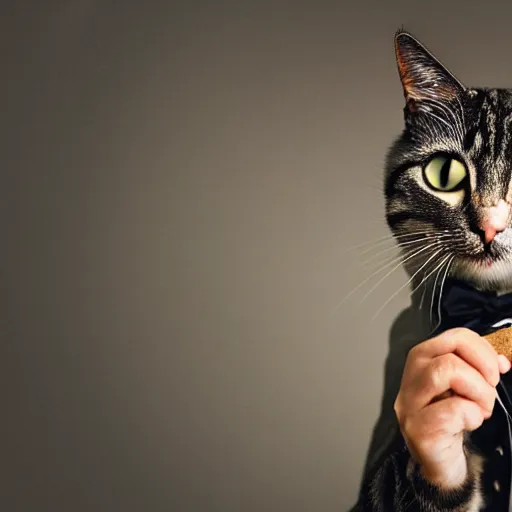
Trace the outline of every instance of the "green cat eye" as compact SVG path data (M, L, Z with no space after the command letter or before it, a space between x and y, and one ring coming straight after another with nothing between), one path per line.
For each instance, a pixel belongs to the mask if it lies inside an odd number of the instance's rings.
M467 173L465 166L459 161L447 156L437 156L428 162L424 170L424 175L427 182L431 187L439 191L448 192L453 191L458 188L458 187L466 177Z

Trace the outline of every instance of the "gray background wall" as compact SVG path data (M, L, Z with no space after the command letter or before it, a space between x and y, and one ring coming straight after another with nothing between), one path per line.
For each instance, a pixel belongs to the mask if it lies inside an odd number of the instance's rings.
M372 428L378 414L390 325L409 300L404 289L371 324L367 317L407 280L400 269L358 307L358 303L368 286L337 310L335 305L366 276L358 252L346 253L347 248L387 234L379 189L384 152L401 127L403 100L394 61L393 34L402 24L426 43L461 79L471 85L512 86L511 5L452 2L231 2L60 1L2 3L2 141L1 358L2 391L1 510L18 511L325 511L346 510L354 503Z

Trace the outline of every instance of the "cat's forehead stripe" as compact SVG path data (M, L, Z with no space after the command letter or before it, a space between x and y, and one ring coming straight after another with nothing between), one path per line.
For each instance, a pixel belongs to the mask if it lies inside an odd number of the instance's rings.
M512 120L512 113L510 107L510 92L503 90L485 90L483 100L478 109L478 115L475 119L473 129L475 133L472 146L468 150L468 156L473 163L476 174L476 190L478 194L487 196L489 200L497 200L507 194L511 177L511 141L510 124Z

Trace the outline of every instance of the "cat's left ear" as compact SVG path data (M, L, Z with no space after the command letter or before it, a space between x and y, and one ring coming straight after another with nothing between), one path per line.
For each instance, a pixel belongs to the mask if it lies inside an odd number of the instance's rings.
M441 64L423 45L407 32L399 31L395 36L395 49L398 68L408 109L414 111L421 107L422 101L435 100L446 102L454 99L464 92L465 88L458 79Z

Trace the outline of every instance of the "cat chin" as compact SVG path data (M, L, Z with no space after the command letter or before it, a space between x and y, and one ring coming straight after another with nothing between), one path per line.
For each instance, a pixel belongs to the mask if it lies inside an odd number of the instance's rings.
M512 260L499 261L489 264L481 262L459 260L453 265L450 273L452 277L465 281L472 285L479 290L491 291L495 291L499 293L505 293L512 292Z

